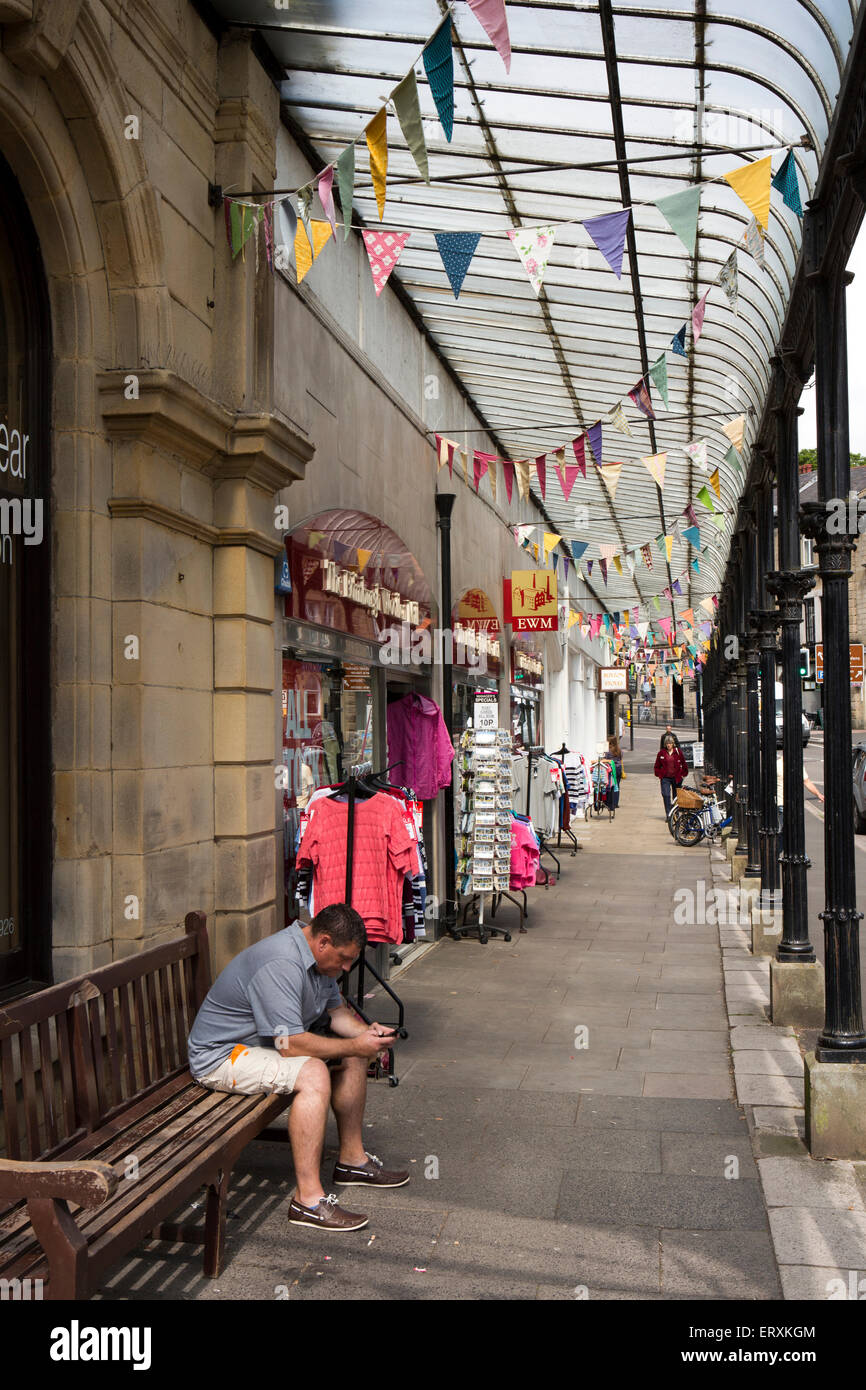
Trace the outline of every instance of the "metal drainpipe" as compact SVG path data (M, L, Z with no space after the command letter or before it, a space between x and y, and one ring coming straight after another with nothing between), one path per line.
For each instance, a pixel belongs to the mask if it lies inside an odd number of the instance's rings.
M850 486L846 312L846 286L853 279L838 256L826 269L819 264L826 247L820 243L817 221L823 210L809 208L806 253L813 269L819 501L803 508L804 530L817 541L822 582L822 624L824 640L825 759L825 910L820 914L825 931L825 1024L814 1051L818 1062L866 1061L866 1032L863 1025L859 950L859 923L862 917L856 905L851 736L848 585L856 536L829 533L826 505L831 499L847 499Z
M435 497L438 528L440 533L441 593L440 620L447 633L443 646L443 717L448 734L452 737L453 701L451 630L452 596L451 589L451 517L456 497L450 493L437 493ZM440 914L440 922L448 933L456 938L456 885L453 762L451 785L444 788L445 878L445 895L444 912Z

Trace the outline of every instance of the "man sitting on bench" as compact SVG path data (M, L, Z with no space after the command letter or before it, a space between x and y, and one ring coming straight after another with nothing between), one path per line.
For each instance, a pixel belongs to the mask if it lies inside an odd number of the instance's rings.
M344 1005L335 980L352 967L367 943L364 923L358 912L343 903L323 908L308 926L297 922L241 951L219 975L196 1016L189 1038L189 1063L192 1076L212 1090L252 1094L263 1092L293 1093L287 1124L298 1183L288 1211L288 1222L338 1232L366 1227L369 1217L341 1209L336 1194L324 1195L320 1170L329 1101L337 1120L340 1146L332 1180L334 1186L397 1187L409 1182L409 1171L389 1171L363 1147L362 1132L368 1062L393 1043L397 1035L384 1024L364 1024ZM329 1015L326 1033L309 1031L325 1012Z

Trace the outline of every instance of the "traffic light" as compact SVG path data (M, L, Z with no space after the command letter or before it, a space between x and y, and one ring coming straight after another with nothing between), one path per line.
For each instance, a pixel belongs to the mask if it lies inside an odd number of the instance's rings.
M800 648L799 676L803 679L810 679L811 675L811 666L810 651L808 647L804 646Z

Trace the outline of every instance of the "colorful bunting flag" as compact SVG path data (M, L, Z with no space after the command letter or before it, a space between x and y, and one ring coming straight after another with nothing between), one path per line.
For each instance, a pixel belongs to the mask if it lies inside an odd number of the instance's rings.
M358 569L360 574L362 574L373 553L372 550L357 547L357 553Z
M564 462L555 464L555 469L562 488L565 501L569 501L572 489L580 471L577 465L565 465ZM557 455L563 455L564 461L564 450L558 450Z
M520 460L514 462L514 467L517 479L519 496L521 500L525 500L529 494L530 460Z
M512 501L512 497L514 477L514 465L510 460L501 459L507 499L510 506Z
M692 313L693 338L695 343L697 343L702 333L706 309L706 304L709 292L708 289L695 306Z
M653 567L652 553L650 543L646 543L641 546L641 553L645 564L648 570L652 571Z
M618 555L613 555L613 561L614 565L617 571L620 575L623 575L623 571L620 556Z
M438 462L437 473L446 463L449 469L449 475L453 478L453 465L455 452L459 447L456 442L440 436L441 435L435 434Z
M511 45L505 7L505 0L467 0L470 6L502 58L507 73L510 72L511 58Z
M643 457L642 461L654 479L660 489L664 488L665 471L666 467L667 451L651 456Z
M540 488L542 499L546 499L546 455L542 455L535 458L536 471Z
M700 206L701 190L699 185L654 201L655 205L680 239L691 257L695 254Z
M607 587L607 579L608 565L606 560L600 558L599 565L605 585ZM608 614L605 614L606 626L609 626Z
M543 550L546 563L548 553L558 545L562 538L558 533L543 532Z
M577 467L582 477L586 477L585 451L584 436L579 436L572 441L572 446L575 457Z
M720 501L721 500L720 479L719 470L717 467L710 476L709 482Z
M312 249L306 231L301 224L298 225L295 238L295 256L298 284L302 282L312 265L331 236L331 228L328 222L313 220L311 224L313 239Z
M231 199L226 199L226 217L229 242L234 259L242 251L247 241L256 229L262 215L262 208Z
M708 489L705 484L697 494L697 498L711 513L715 514L715 509Z
M548 225L528 228L509 229L507 234L518 254L531 283L534 293L538 296L540 292L544 275L552 248L557 227Z
M608 419L612 428L625 435L631 436L631 430L621 401L615 404L608 413Z
M770 197L772 170L772 156L766 156L765 158L745 165L724 175L725 179L745 204L761 226L766 229L769 223Z
M590 542L571 541L570 546L574 562L577 564L583 556Z
M662 353L650 369L649 374L664 403L665 409L669 409L668 384L668 378L666 360L666 353Z
M481 233L465 232L450 233L438 232L434 234L441 259L453 291L455 299L459 298L459 293L477 247Z
M626 209L583 220L583 225L617 277L621 279L623 254L628 223L631 215L631 208Z
M738 452L742 451L744 439L745 416L741 415L732 421L722 427L723 432L730 441L732 445Z
M684 451L694 464L705 472L708 465L707 451L708 443L707 439L702 439L689 443L684 447Z
M454 108L454 83L451 22L449 12L422 52L423 63L442 127L449 143L452 139Z
M354 184L355 158L355 147L353 143L343 150L336 162L337 181L343 221L344 241L348 238L351 227Z
M778 191L782 192L785 205L795 212L798 217L803 218L803 212L793 150L790 149L781 167L772 180L772 187Z
M616 545L609 543L599 543L598 546L601 557L608 562L612 559L616 549Z
M586 436L592 455L596 465L601 465L603 460L602 458L603 442L601 421L589 427Z
M400 126L417 168L426 182L430 183L428 158L422 122L415 70L412 68L392 92L391 97Z
M701 540L700 531L697 525L683 529L683 537L696 549L700 549Z
M655 420L656 416L652 406L651 398L645 380L641 379L627 394L642 414L648 419Z
M687 356L687 351L685 346L685 342L687 330L687 323L684 323L672 340L672 350L676 355Z
M367 251L377 299L379 297L410 236L410 232L390 232L363 230L362 237Z
M764 245L764 234L758 224L757 219L753 217L748 224L744 237L747 248L752 256L762 269L766 270L766 259Z
M332 188L335 171L332 164L322 172L318 180L318 193L326 217L331 226L333 235L336 240L337 233Z
M664 538L667 562L669 563L672 557L672 552L674 540L673 535L666 535Z
M739 454L731 444L725 455L724 461L730 466L737 469L742 472L742 461Z
M738 313L738 282L737 249L735 247L719 273L718 279L728 299L730 305L734 313Z
M604 483L612 502L615 498L615 494L623 465L622 461L597 467L598 471Z
M383 106L365 128L366 141L369 153L370 171L375 193L380 221L383 219L386 199L388 154L387 137L387 108Z

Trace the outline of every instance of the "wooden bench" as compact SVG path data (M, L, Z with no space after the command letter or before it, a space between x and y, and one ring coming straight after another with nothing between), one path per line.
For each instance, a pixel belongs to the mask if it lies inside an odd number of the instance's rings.
M90 1298L108 1270L149 1235L204 1244L204 1275L218 1277L224 1262L226 1203L232 1169L243 1148L288 1107L290 1096L239 1096L211 1092L194 1082L187 1067L187 1035L211 982L205 914L194 912L186 916L186 935L0 1008L0 1086L3 1126L0 1156L0 1280L42 1280L43 1296L55 1299ZM204 1227L169 1224L166 1219L204 1185L208 1191Z

